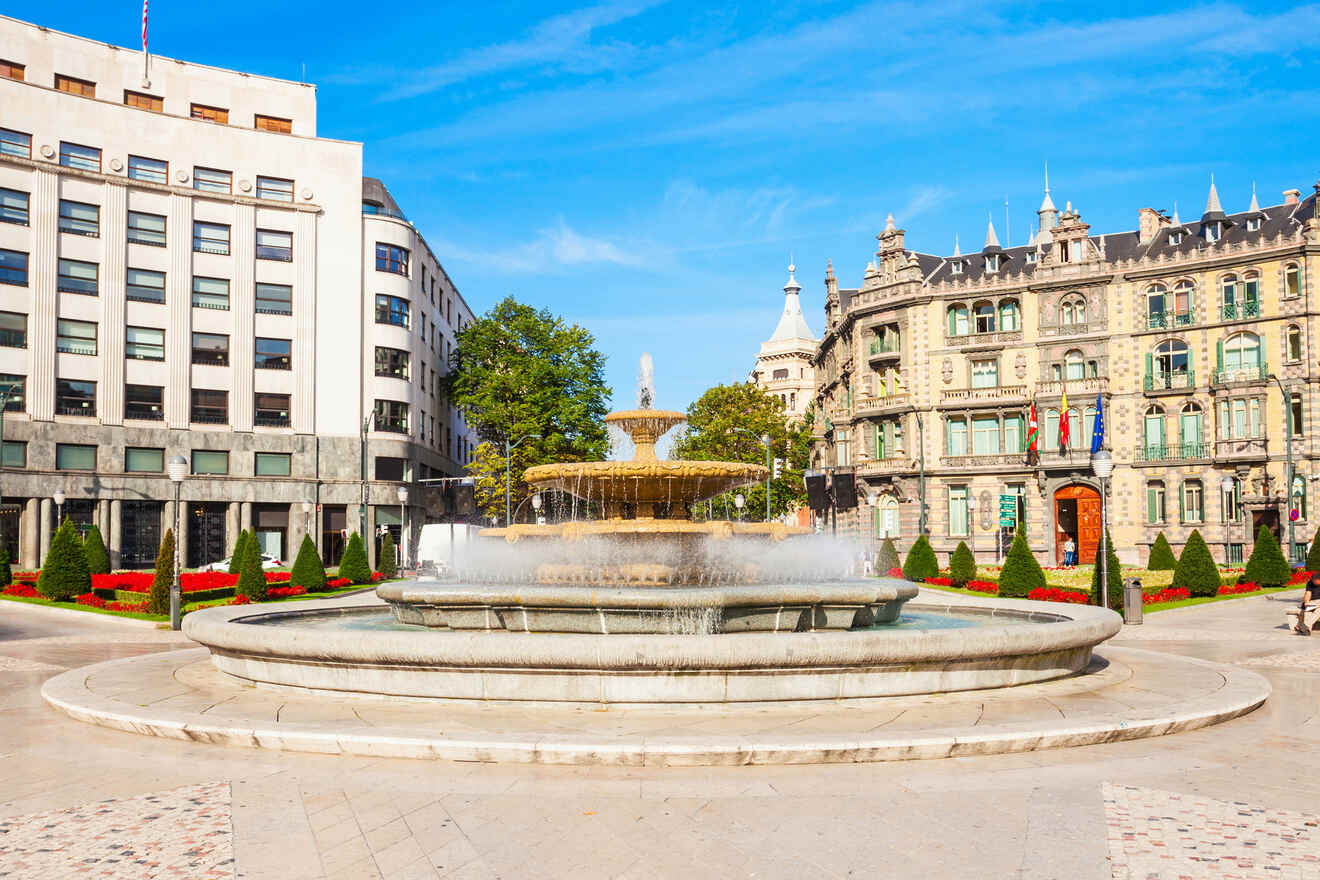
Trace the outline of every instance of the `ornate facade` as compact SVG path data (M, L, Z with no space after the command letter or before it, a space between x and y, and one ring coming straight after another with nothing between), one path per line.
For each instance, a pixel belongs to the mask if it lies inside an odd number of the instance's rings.
M1097 408L1104 407L1105 443L1115 461L1107 496L1111 536L1124 563L1143 563L1160 530L1177 550L1197 528L1219 558L1240 559L1261 522L1277 528L1286 542L1289 511L1297 510L1294 553L1300 552L1320 521L1310 497L1320 476L1320 304L1315 279L1320 267L1319 183L1307 198L1290 189L1281 204L1261 209L1254 193L1245 212L1225 214L1212 180L1205 213L1194 223L1142 208L1137 230L1097 235L1070 204L1058 212L1046 187L1038 230L1026 247L1001 247L992 223L980 253L939 256L909 250L891 216L859 289L840 289L831 267L826 273L826 328L815 354L816 466L855 476L861 507L838 513L838 528L877 540L887 534L909 543L923 525L942 557L966 540L982 563L996 559L1012 534L1000 521L1024 517L1031 546L1044 565L1060 564L1066 538L1077 540L1082 561L1093 558L1100 535L1101 485L1091 472L1090 449ZM1028 409L1035 403L1040 433L1040 460L1027 463ZM1066 392L1071 439L1061 450L1058 429ZM1295 476L1289 486L1286 458L1291 451Z
M790 277L784 288L785 298L784 310L774 332L769 340L763 342L750 380L768 392L780 398L790 418L800 419L811 405L815 389L815 373L812 361L819 342L807 324L800 305L799 295L801 288L794 278L795 266L790 263L789 270Z

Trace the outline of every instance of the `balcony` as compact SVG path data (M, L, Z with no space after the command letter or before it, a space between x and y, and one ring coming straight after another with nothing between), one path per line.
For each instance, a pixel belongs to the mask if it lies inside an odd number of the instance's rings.
M854 410L855 417L865 417L894 411L910 409L913 405L913 399L911 394L904 392L877 396L861 396L856 399Z
M1153 313L1148 315L1147 322L1147 329L1177 329L1193 326L1193 317L1191 313L1176 314L1172 313Z
M1019 329L1006 331L972 333L956 335L946 335L946 346L954 346L996 345L1022 341L1023 332Z
M1207 443L1196 442L1180 444L1140 445L1134 449L1133 460L1137 463L1179 463L1205 461L1211 458L1211 445Z
M1250 319L1261 317L1260 302L1244 302L1242 303L1226 303L1221 306L1220 313L1220 318L1225 321Z
M1259 364L1229 369L1216 370L1212 375L1211 388L1217 388L1264 382L1268 379L1269 371L1268 364Z
M1105 394L1109 391L1107 377L1097 376L1063 380L1054 380L1037 383L1036 393L1042 396L1061 395L1065 389L1075 395Z
M1090 330L1088 323L1084 322L1074 322L1074 323L1054 325L1041 327L1040 332L1041 336L1053 336L1080 335L1088 333Z
M1217 440L1215 444L1215 459L1222 461L1240 461L1263 460L1268 458L1267 438L1263 437L1239 438Z
M952 407L963 406L992 405L1000 403L1025 401L1027 394L1027 387L1022 385L980 388L956 389L942 391L942 405Z
M1153 394L1175 392L1185 392L1193 390L1195 386L1194 371L1190 370L1182 371L1149 373L1144 378L1144 391Z
M868 351L868 361L873 364L881 362L896 361L901 358L901 340L888 338L882 339L878 338L871 340Z
M896 455L881 459L876 459L860 462L856 468L856 475L862 477L866 476L889 475L897 473L913 473L918 470L916 462L912 459L901 455Z
M945 467L959 469L990 468L1002 469L1006 467L1013 468L1026 468L1026 458L1025 453L1017 453L975 454L971 455L943 456L942 461Z

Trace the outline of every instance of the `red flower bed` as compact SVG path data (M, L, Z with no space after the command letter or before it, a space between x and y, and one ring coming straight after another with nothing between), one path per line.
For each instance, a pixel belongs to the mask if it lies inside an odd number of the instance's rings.
M1045 588L1038 588L1030 591L1027 598L1032 600L1080 604L1089 604L1089 594L1076 591L1070 591L1052 587Z
M351 585L351 580L346 577L332 579L327 581L327 587L334 588L339 588L346 587Z
M926 583L934 585L948 586L952 586L952 582L950 578L946 577L934 577L925 579Z
M229 605L245 605L250 604L250 599L244 593L236 596L227 603Z
M903 573L901 567L895 567L888 570L887 575L891 577L902 577Z
M5 587L2 592L3 595L31 598L38 598L40 595L34 587L30 585L21 583L15 583Z
M1250 582L1246 582L1239 584L1221 586L1218 591L1218 595L1233 595L1249 593L1259 591L1261 588L1258 584Z
M89 592L77 596L75 599L76 604L97 608L106 608L106 601Z
M1289 584L1290 585L1302 583L1308 581L1312 574L1310 571L1297 571L1290 577Z
M384 577L380 571L376 571L372 573L372 583L377 582L383 579Z
M267 597L272 599L277 598L283 598L305 594L308 591L302 586L289 586L285 587L272 587L267 590Z
M978 580L972 580L967 583L967 589L978 592L992 594L997 594L999 590L998 584L994 582Z
M291 577L291 571L279 572L281 571L264 571L266 583L284 583L289 581Z
M1177 588L1169 587L1156 592L1144 594L1142 599L1143 605L1147 605L1178 601L1190 598L1190 591L1186 588Z

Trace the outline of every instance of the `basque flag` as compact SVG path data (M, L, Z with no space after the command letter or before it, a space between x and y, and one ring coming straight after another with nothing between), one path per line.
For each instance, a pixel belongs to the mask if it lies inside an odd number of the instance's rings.
M1070 423L1066 391L1066 386L1062 394L1062 400L1061 404L1058 437L1060 454L1066 455L1067 453L1070 436Z
M1105 429L1102 397L1098 393L1097 398L1097 406L1092 439L1091 452L1093 455L1101 449L1103 444Z
M1035 405L1033 401L1030 407L1029 414L1027 442L1027 466L1036 466L1039 461L1039 432Z

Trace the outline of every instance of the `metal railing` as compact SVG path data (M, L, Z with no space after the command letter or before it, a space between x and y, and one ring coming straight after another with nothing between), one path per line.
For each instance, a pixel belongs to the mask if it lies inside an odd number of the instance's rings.
M877 338L872 340L869 347L869 353L871 356L885 354L901 354L901 340L897 339L889 339L887 336L884 340Z
M1267 364L1260 364L1235 368L1216 370L1212 376L1212 386L1221 386L1263 381L1267 380L1269 375L1269 369Z
M1148 329L1173 329L1181 327L1190 327L1193 323L1193 317L1191 313L1173 313L1161 312L1148 315L1147 324Z
M1256 301L1248 301L1241 303L1226 303L1221 306L1221 320L1234 320L1260 317L1261 313L1260 303Z
M1189 369L1185 371L1147 373L1144 378L1144 390L1151 391L1192 390L1195 386L1194 371Z
M1191 442L1189 443L1161 444L1150 444L1140 445L1135 448L1134 455L1134 461L1157 462L1170 462L1204 460L1211 458L1211 445L1203 442Z
M1060 380L1051 380L1037 383L1036 394L1047 395L1060 394L1065 390L1078 394L1106 393L1108 389L1108 378L1103 376L1094 376L1074 379Z
M1217 440L1215 444L1215 457L1222 459L1253 458L1265 457L1268 453L1268 442L1266 437L1250 437L1248 438L1230 438Z
M998 386L983 388L951 389L942 392L942 399L944 403L1012 400L1026 397L1027 389L1022 384L1012 386Z

